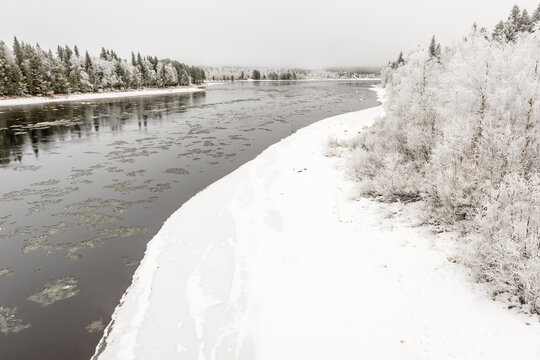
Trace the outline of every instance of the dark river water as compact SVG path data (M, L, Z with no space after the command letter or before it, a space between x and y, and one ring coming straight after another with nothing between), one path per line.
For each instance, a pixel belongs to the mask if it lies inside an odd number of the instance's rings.
M132 275L144 253L146 244L157 232L167 217L197 192L256 156L267 147L303 127L324 118L377 105L374 92L368 90L369 83L357 81L323 81L319 82L240 82L209 87L205 93L179 94L0 108L0 359L41 359L68 360L89 359L123 293L130 283Z

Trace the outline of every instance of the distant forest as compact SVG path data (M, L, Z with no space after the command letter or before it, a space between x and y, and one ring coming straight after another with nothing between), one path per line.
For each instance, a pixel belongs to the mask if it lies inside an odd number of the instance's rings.
M246 80L250 79L255 80L290 80L313 79L344 79L368 77L379 77L382 67L333 67L322 69L283 68L261 68L230 66L215 67L209 66L204 67L207 78L213 80Z
M121 59L114 51L102 48L99 57L90 56L86 50L85 54L80 53L78 47L58 46L55 54L50 50L44 50L38 44L34 46L21 42L14 38L12 49L0 40L0 96L44 95L95 92L145 88L146 87L164 87L183 86L202 83L205 79L205 72L201 67L189 66L174 60L156 58L158 57L135 55L132 51L130 60Z

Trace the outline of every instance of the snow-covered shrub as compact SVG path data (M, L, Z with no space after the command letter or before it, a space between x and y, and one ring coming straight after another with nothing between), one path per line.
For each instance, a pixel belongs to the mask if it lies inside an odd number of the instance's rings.
M518 296L521 302L529 304L535 312L540 313L540 177L537 173L528 180L517 174L513 174L505 177L498 188L491 191L486 201L484 208L478 217L482 238L477 244L477 252L478 256L473 263L480 271L479 275L482 280L492 281L496 286L495 290L501 292L509 292Z
M536 311L540 310L540 255L539 251L540 149L540 31L516 33L512 41L493 40L486 32L475 27L467 37L440 52L419 48L413 49L404 55L402 60L384 70L383 75L386 86L385 116L357 138L353 150L352 168L364 194L381 197L386 200L423 198L429 204L430 222L452 225L458 222L463 230L481 232L472 263L479 272L479 277L493 282L497 291L508 291L518 296Z

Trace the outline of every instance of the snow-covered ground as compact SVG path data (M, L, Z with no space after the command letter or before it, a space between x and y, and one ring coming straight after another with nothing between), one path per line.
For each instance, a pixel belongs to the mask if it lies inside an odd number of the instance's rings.
M46 103L57 102L79 101L128 97L157 95L205 91L204 87L181 87L177 88L151 89L146 89L127 91L92 93L86 93L67 95L37 96L10 98L0 98L0 107L7 106L29 105Z
M305 128L269 148L256 158L197 194L172 215L148 245L147 251L96 352L97 359L232 359L285 360L311 359L540 359L540 325L537 318L508 310L505 304L492 301L480 286L472 282L465 268L448 260L456 250L451 235L439 239L418 225L414 208L373 202L367 199L354 200L356 184L346 177L347 153L340 157L326 157L328 137L345 138L355 134L383 113L382 106L323 120Z

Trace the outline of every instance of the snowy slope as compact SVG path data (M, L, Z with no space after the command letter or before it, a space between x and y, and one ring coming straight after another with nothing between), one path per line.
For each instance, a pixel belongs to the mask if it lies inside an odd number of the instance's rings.
M451 241L435 247L433 236L423 229L411 226L415 222L394 214L400 207L365 200L353 201L355 184L345 179L345 158L324 157L329 136L341 138L352 135L382 114L382 106L324 120L303 129L269 148L255 159L196 195L172 215L149 244L145 255L96 352L96 359L257 359L261 360L338 359L540 359L540 326L535 318L505 310L504 304L491 301L481 289L470 281L464 268L446 260L452 250Z
M13 98L0 98L0 107L7 106L34 105L35 104L90 100L121 98L139 96L145 96L171 94L179 93L198 92L205 91L205 88L195 87L181 87L177 88L147 89L125 91L94 93L86 93L66 95L44 96L36 96Z

